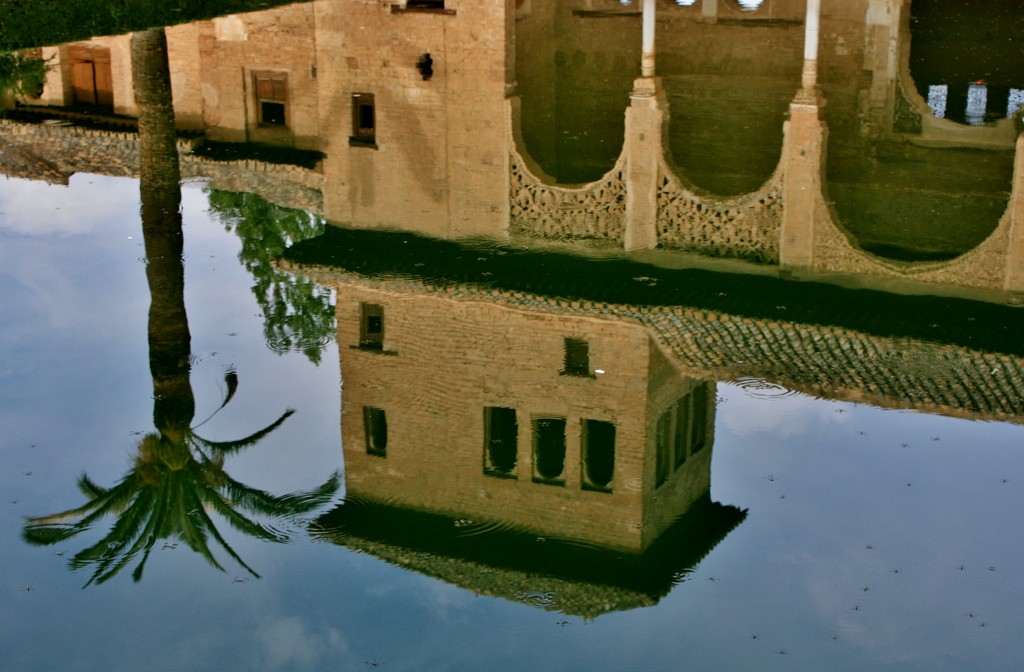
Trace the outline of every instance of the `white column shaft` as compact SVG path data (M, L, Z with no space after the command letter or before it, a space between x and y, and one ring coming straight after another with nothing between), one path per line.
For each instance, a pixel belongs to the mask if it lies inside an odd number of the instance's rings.
M813 89L817 84L817 67L820 33L820 16L821 0L807 0L807 5L805 21L805 41L802 83L804 89Z
M653 77L655 74L655 0L643 0L642 31L642 76L647 77Z

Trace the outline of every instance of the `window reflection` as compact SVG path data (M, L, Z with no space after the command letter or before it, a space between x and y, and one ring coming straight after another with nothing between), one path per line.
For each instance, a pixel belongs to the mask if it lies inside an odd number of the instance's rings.
M1010 118L1017 114L1021 107L1024 107L1024 90L1020 89L1011 89L1008 98L1007 117Z
M737 2L743 11L755 11L760 8L764 0L737 0Z

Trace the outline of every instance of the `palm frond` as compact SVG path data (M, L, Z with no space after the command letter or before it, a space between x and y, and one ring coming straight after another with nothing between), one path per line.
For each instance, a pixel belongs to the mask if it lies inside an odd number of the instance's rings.
M22 539L31 545L42 546L52 545L66 540L80 533L82 529L72 525L44 524L32 524L25 527L22 531Z
M271 516L290 516L308 512L328 502L338 489L340 476L336 471L324 484L310 491L277 496L244 484L231 478L228 474L223 474L223 481L218 488L229 498L236 507L251 512Z
M92 522L114 509L121 508L135 496L139 481L130 474L113 488L104 490L102 495L93 499L81 506L61 512L44 516L29 517L25 520L31 526L63 524L79 519L72 524L82 529L88 528ZM82 479L88 478L83 475Z
M236 393L238 386L238 377L236 369L230 367L225 373L224 381L226 388L225 396L220 406L211 413L208 417L193 428L195 429L205 424L227 405Z
M192 436L194 440L216 452L222 454L228 454L253 445L280 426L283 422L295 412L294 409L287 409L278 419L266 427L244 438L232 441L218 442L211 441L193 433Z
M110 490L98 485L89 478L88 475L83 473L79 478L77 482L78 488L85 496L94 500L104 497Z
M226 571L213 555L207 540L207 532L215 538L219 536L216 531L213 522L206 513L201 498L195 489L196 485L194 480L187 483L183 480L179 485L180 489L178 498L181 506L176 516L180 523L180 534L183 541L194 551L200 554L213 566L221 571Z
M257 579L261 576L256 572L247 564L242 559L226 541L211 520L205 510L200 506L198 515L201 516L201 521L205 527L225 551L241 566Z

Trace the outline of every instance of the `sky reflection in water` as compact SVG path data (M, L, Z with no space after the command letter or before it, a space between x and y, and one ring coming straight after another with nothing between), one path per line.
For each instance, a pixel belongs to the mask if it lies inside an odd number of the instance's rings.
M197 423L228 397L225 372L238 372L238 392L200 431L212 441L243 437L293 408L295 415L226 464L232 478L277 494L307 490L347 467L346 485L322 511L272 521L292 540L272 545L222 525L227 542L261 579L220 553L226 572L217 571L184 543L157 541L141 582L126 572L83 590L89 571L70 571L67 560L108 531L111 517L75 538L44 549L22 542L25 520L82 504L75 482L84 472L100 485L113 485L131 467L140 437L153 431L154 400L147 339L148 294L137 181L77 173L66 188L10 178L0 182L0 364L0 535L0 652L3 670L524 670L768 669L905 670L1010 669L1024 654L1019 639L1024 581L1016 513L1024 497L1024 430L1016 424L967 420L810 397L753 377L703 386L674 369L642 325L540 307L450 300L428 284L406 292L389 278L358 276L355 261L336 291L340 329L336 344L319 319L316 337L290 348L289 332L269 329L252 287L273 293L258 272L268 261L247 254L241 226L227 224L222 214L254 205L193 183L183 188L185 289ZM639 347L600 364L592 379L634 378L644 393L706 393L714 424L707 446L673 468L673 479L711 455L710 495L691 503L690 515L715 509L726 523L708 546L671 548L680 561L674 578L628 595L651 606L618 610L611 601L634 585L601 584L593 567L534 573L516 570L557 547L610 566L628 555L585 538L569 542L482 519L456 505L500 490L508 480L458 488L460 473L480 478L479 405L557 373L565 325L594 340L595 362L606 337ZM421 482L402 495L459 510L433 522L452 525L452 543L423 550L397 528L375 531L332 526L402 477L401 440L412 415L436 416L426 437ZM602 518L576 503L611 501L630 487L615 481L612 494L535 483L524 472L516 484L541 523L585 530L596 538L639 511L642 531L671 499L607 508ZM838 323L817 313L804 292L802 303L751 308L762 294L755 290L728 298L765 334L790 319ZM359 347L358 306L374 295L388 297L386 347L407 327L400 352ZM364 428L361 402L389 403L389 461L359 453ZM965 364L937 346L909 352L902 372L928 370L934 382L954 379L937 368L964 365L967 383L977 384L980 358ZM950 310L935 322L958 343L1013 343L972 334L970 311ZM832 309L882 333L864 296ZM615 417L620 438L640 424L653 437L659 417ZM551 398L506 398L524 422ZM472 355L486 374L465 379L467 357L432 360L437 351ZM557 347L495 348L497 331L506 344L551 337ZM446 271L490 259L470 253L461 260L441 255ZM262 214L281 226L275 240L292 237L280 211L268 206ZM620 398L563 413L571 418L610 409ZM878 371L904 340L873 351ZM930 321L894 310L908 333ZM522 69L525 118L531 115L529 68ZM528 292L546 269L539 263L521 278ZM654 270L667 294L682 275ZM511 537L521 557L493 557ZM438 322L412 320L443 304ZM826 371L827 347L806 376ZM416 380L394 375L424 363ZM661 323L685 332L693 318ZM617 125L622 119L620 101L607 104ZM700 472L678 491L701 489ZM791 22L788 41L799 46L800 28ZM774 351L782 371L795 356ZM570 390L571 376L544 390ZM634 459L623 439L617 457ZM660 284L645 272L631 281ZM779 105L788 110L791 81ZM999 375L1003 393L1015 378ZM1019 410L1020 399L999 400Z
M1014 521L1024 483L1021 428L1007 424L974 422L791 395L772 398L756 386L718 385L711 499L747 510L749 515L658 605L584 620L505 599L485 597L331 544L313 543L300 531L291 545L268 545L227 530L229 542L263 579L246 578L242 571L217 572L183 547L155 551L140 584L125 575L88 591L65 561L79 546L42 549L19 542L23 516L50 513L80 502L73 481L84 471L100 483L113 483L130 463L136 433L150 430L152 405L145 330L147 300L134 181L77 174L66 189L7 179L0 190L0 307L9 318L2 327L3 535L2 647L5 669L361 669L376 661L393 670L454 669L669 669L680 664L721 669L1008 669L1020 656L1021 548ZM204 429L217 437L240 436L287 405L298 410L287 423L233 462L233 477L278 493L308 488L341 466L337 346L331 344L317 367L299 353L273 354L262 340L262 321L249 289L252 280L236 259L240 242L209 218L204 191L192 185L183 191L186 250L186 294L195 364L192 375L199 417L220 403L224 368L238 369L238 397Z

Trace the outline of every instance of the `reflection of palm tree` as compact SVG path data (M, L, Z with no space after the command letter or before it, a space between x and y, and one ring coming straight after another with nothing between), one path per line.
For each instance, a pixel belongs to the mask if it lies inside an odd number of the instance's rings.
M251 574L257 574L236 554L214 525L209 512L218 513L240 531L265 540L279 542L287 539L285 533L246 517L242 512L277 517L298 516L327 502L338 488L337 473L311 492L275 496L231 479L223 469L224 457L252 445L280 426L294 411L287 410L271 424L245 438L224 442L210 441L198 435L192 426L195 404L189 378L190 334L184 300L184 276L178 156L163 29L132 35L132 62L139 116L141 210L151 302L148 325L151 371L154 389L154 423L157 430L140 440L133 468L115 487L103 488L84 475L78 481L79 488L90 500L82 506L49 516L29 518L23 534L27 542L42 545L56 544L83 532L108 513L118 516L106 537L72 557L72 568L96 567L87 584L110 579L141 552L142 558L133 575L137 581L157 540L179 539L222 570L210 550L211 538ZM229 371L225 379L228 389L218 411L227 405L238 386L237 373Z
M214 525L210 512L218 513L239 531L266 541L279 542L287 540L287 534L248 518L241 512L276 517L289 517L310 511L328 502L338 488L337 473L313 491L275 496L232 479L223 469L225 456L254 444L282 424L294 411L288 410L272 423L251 435L235 441L217 442L203 438L191 428L164 427L160 432L147 434L139 443L133 467L119 483L110 488L101 487L84 475L79 478L78 487L90 500L83 506L56 514L28 519L24 536L29 543L46 545L62 542L86 530L106 514L117 514L116 522L102 539L76 554L71 561L72 568L96 567L89 581L101 583L115 575L139 553L143 557L132 575L140 580L147 558L158 540L176 539L186 544L216 567L223 569L210 550L211 538L253 576L259 576L234 551ZM229 389L225 405L233 393L234 372L228 372Z

